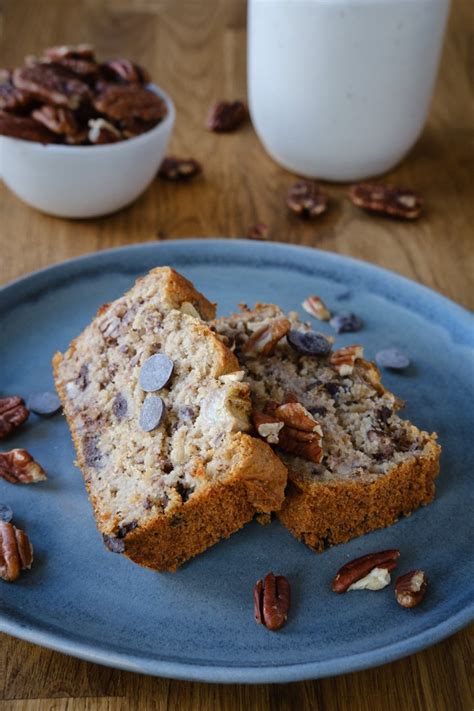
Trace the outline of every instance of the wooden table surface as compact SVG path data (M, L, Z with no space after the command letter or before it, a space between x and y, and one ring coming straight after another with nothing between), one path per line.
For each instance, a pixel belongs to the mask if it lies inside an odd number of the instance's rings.
M313 222L302 222L286 212L284 198L293 176L273 163L264 152L249 124L233 135L215 135L204 131L203 122L209 105L218 98L244 98L246 94L245 59L246 7L242 0L3 0L0 4L0 67L21 62L24 55L56 43L92 42L101 57L124 56L141 61L175 101L178 117L171 148L176 154L195 156L204 165L204 175L189 184L167 184L157 180L133 206L112 216L94 220L71 221L44 216L21 203L4 186L0 186L0 278L3 282L70 257L125 244L188 236L244 236L251 224L261 220L270 226L270 240L303 244L355 256L397 271L436 290L467 307L473 307L474 143L473 73L474 16L472 0L454 0L441 71L427 127L412 153L388 178L419 190L426 199L426 216L412 224L371 217L356 210L344 198L345 186L328 186L333 199L329 213ZM1 636L0 711L63 709L127 709L280 710L335 709L401 711L415 709L471 711L472 707L472 653L468 629L430 649L384 667L329 679L282 685L238 686L210 685L158 679L97 666L5 636Z

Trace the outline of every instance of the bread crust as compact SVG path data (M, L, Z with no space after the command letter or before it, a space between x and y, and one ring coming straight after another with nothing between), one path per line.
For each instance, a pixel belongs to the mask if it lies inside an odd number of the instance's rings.
M286 498L277 516L293 535L317 552L329 546L347 542L351 539L377 529L392 525L402 516L408 516L419 507L431 503L435 494L435 479L439 471L440 446L436 443L436 437L411 426L423 440L423 449L411 458L393 466L388 471L373 478L354 478L341 476L329 481L314 475L308 476L303 470L297 457L285 455L284 459L289 469ZM239 319L251 318L255 323L285 316L279 307L273 304L257 303L251 310L245 305L240 305L241 313L216 320L217 332L223 333L218 326L231 324L230 334L232 338L238 330ZM381 381L381 373L375 364L364 359L358 359L357 367L379 396L386 394L391 397L391 407L395 413L405 404L385 388ZM244 361L248 381L252 382L248 364ZM292 389L289 382L288 391Z
M416 509L431 502L435 493L435 479L439 471L439 460L440 448L432 435L426 446L423 454L412 461L405 461L395 466L384 475L369 483L356 481L312 482L301 480L289 473L290 482L284 503L277 516L293 535L319 553L329 546L347 542L351 539L377 529L392 525L402 516L408 516Z
M229 470L226 476L195 492L189 500L164 512L157 512L121 538L125 546L124 555L140 565L161 571L175 571L184 561L238 530L257 513L277 510L282 505L288 470L267 444L244 433L238 433L233 441L233 449L229 453ZM90 483L80 434L73 407L61 375L62 362L73 356L79 337L73 341L65 354L55 353L52 363L56 386L72 436L77 455L77 464L82 471L89 498L93 507L98 528L105 535L112 533L118 524L113 515L101 513ZM183 302L190 302L204 318L213 318L216 308L196 291L190 282L169 268L161 267L149 273L163 281L161 291L165 296L167 307L179 309ZM206 325L194 319L191 328L209 344L213 358L213 377L217 377L240 370L240 366L235 356ZM105 305L98 310L101 316L109 307Z

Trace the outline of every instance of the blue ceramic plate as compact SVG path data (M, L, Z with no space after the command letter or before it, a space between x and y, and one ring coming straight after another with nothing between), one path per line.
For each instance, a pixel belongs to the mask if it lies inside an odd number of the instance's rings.
M321 294L332 310L352 310L364 319L365 327L357 336L370 359L382 347L397 346L409 353L414 365L402 375L385 373L385 383L407 401L406 414L424 429L437 431L444 450L436 502L395 525L316 555L275 522L265 528L253 523L184 566L175 574L157 574L105 550L96 528L79 471L73 466L74 452L67 426L61 414L49 419L32 416L7 444L29 449L50 473L47 483L17 488L0 480L0 500L13 508L17 525L28 530L35 548L35 565L14 584L1 583L0 628L9 634L98 663L164 676L219 682L281 682L332 675L379 665L424 648L455 632L473 618L473 471L474 333L472 316L452 302L397 275L351 259L311 249L235 240L189 240L136 246L89 255L39 272L6 287L0 294L1 393L23 395L53 388L50 359L87 325L99 305L121 295L140 274L157 265L171 264L191 279L226 315L240 302L270 301L295 310L307 294ZM378 549L401 548L400 572L422 566L432 581L424 605L409 612L395 602L393 586L377 593L365 591L339 596L331 592L330 583L337 569L349 559ZM286 575L292 583L293 601L288 625L278 633L270 633L253 620L252 589L255 581L269 570ZM338 345L354 342L351 333L338 337Z

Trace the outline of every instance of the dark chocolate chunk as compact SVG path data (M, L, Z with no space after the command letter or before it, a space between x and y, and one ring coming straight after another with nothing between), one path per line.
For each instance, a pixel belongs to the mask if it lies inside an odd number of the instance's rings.
M313 331L303 332L295 330L290 330L287 334L287 340L291 347L298 352L304 355L327 356L331 350L331 344L323 335Z
M396 348L388 348L380 351L376 353L375 359L378 366L395 370L402 370L407 368L410 364L410 360L403 352Z
M142 365L140 373L140 387L146 392L154 392L164 387L170 379L173 371L173 361L165 354L158 353L148 358Z
M100 468L101 466L102 455L98 448L98 435L86 435L83 440L84 457L86 465L95 468Z
M157 428L161 423L165 414L165 406L163 400L158 396L150 396L144 401L140 415L139 423L142 430L149 432Z
M138 521L134 520L129 523L120 525L117 532L117 538L122 539L130 532L134 530L138 525Z
M324 384L324 388L331 397L333 398L337 397L338 393L342 386L339 383L331 381Z
M108 549L112 552L122 554L125 550L125 542L113 536L108 536L110 535L103 534L103 539L104 543Z
M126 398L120 393L118 393L115 398L112 407L112 411L119 422L127 415L128 406Z
M327 414L327 408L323 406L315 406L308 408L308 411L314 416L323 416Z
M361 330L363 326L363 323L361 319L353 313L349 312L341 312L332 317L329 322L331 327L335 329L337 333L354 332Z
M54 392L40 392L31 395L28 399L27 404L29 410L39 415L47 416L55 414L61 409L61 403L59 397Z
M78 386L80 390L84 391L89 383L88 376L88 365L82 365L77 375L76 380Z
M376 416L381 422L386 423L389 418L392 414L392 410L386 406L381 406L376 412Z
M180 495L183 503L185 503L190 497L194 490L194 487L186 484L178 479L176 486L177 491Z
M7 505L5 504L0 504L0 521L5 522L7 523L11 521L13 517L13 512L11 508Z

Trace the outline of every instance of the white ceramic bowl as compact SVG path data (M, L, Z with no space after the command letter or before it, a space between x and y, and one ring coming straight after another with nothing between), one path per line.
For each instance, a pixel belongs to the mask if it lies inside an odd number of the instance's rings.
M163 91L154 85L149 85L150 89L164 99L168 110L167 116L153 129L137 137L112 144L93 146L71 146L39 143L0 136L0 174L6 185L24 202L44 212L60 217L81 218L95 217L113 212L133 202L151 183L164 157L175 120L175 109L172 101Z

